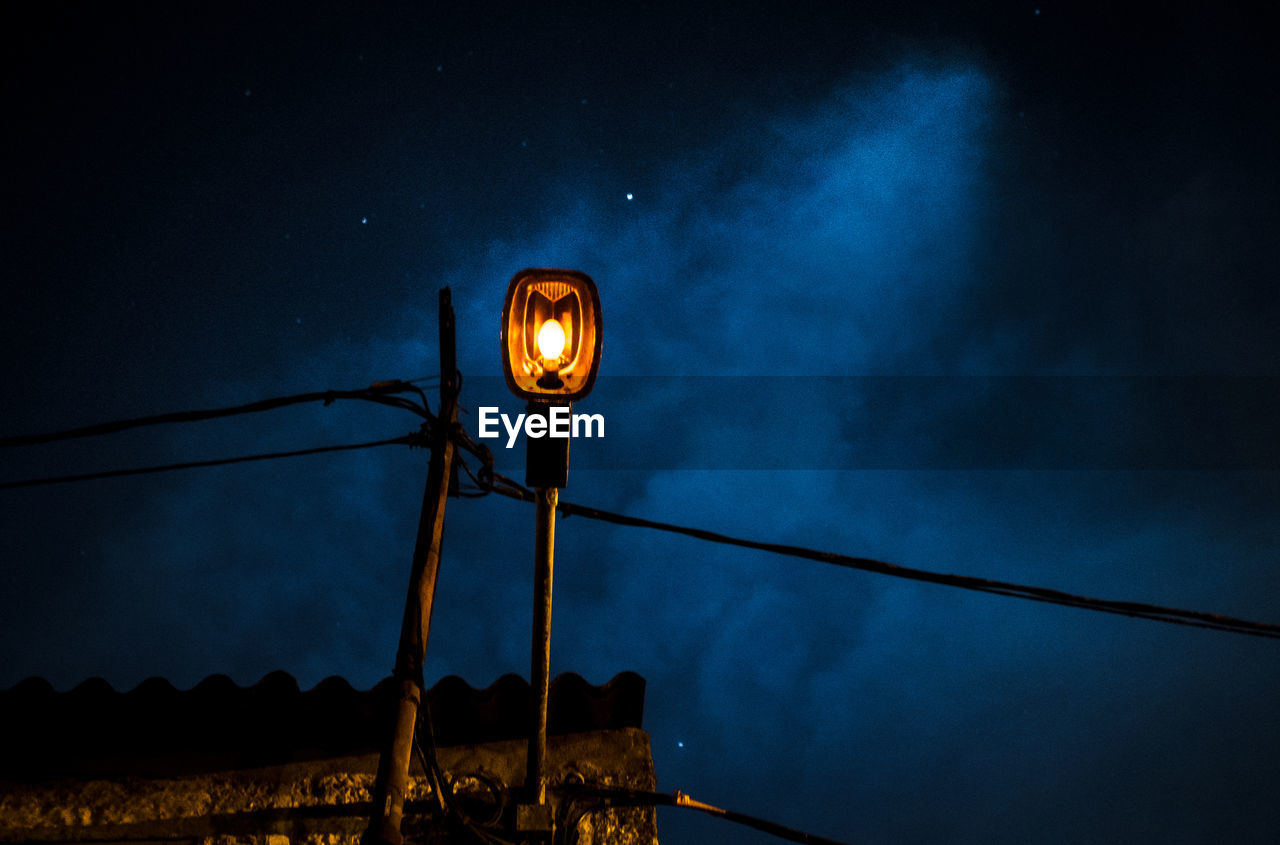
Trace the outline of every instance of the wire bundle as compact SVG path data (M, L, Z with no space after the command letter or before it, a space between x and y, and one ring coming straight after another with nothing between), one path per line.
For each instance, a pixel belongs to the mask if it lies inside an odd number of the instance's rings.
M577 515L614 524L664 531L705 541L785 555L883 575L1136 618L1269 638L1280 638L1280 626L1211 613L1186 610L1139 602L1090 598L1052 589L912 568L876 560L790 545L756 541L607 511L560 500L556 508L565 516ZM417 432L380 440L176 464L0 482L0 490L73 482L396 445L430 448L438 433L439 419L431 411L425 394L416 384L430 379L380 381L358 390L330 390L273 398L226 408L171 413L99 424L50 433L0 438L0 447L27 446L107 434L144 426L192 422L270 410L319 400L326 406L341 400L367 401L410 411L423 420ZM794 841L840 845L830 840L760 819L698 802L678 791L672 794L564 783L558 788L562 796L558 842L576 842L578 822L589 812L625 806L677 806L695 809ZM497 799L493 817L477 822L460 805L452 785L439 766L429 712L423 712L418 734L426 737L426 747L413 743L446 824L456 835L482 845L502 845L513 842L497 829L506 808L502 789L487 783ZM458 495L472 499L495 494L533 503L534 491L495 471L493 453L455 422L448 434L458 450L455 462L472 482L457 489ZM479 467L473 470L462 453L477 459ZM460 390L460 373L449 387Z
M1220 614L1179 609L1147 603L1090 598L1053 589L970 576L933 572L876 560L796 546L740 538L700 529L625 515L561 500L556 507L564 516L581 516L614 524L658 530L706 541L805 559L883 575L1148 620L1270 638L1280 638L1280 625L1250 621ZM248 462L395 445L429 448L439 424L418 384L429 379L379 381L358 390L328 390L262 400L221 409L179 412L99 424L52 433L0 438L0 447L23 446L112 433L142 426L197 421L270 410L307 402L322 401L326 406L340 400L360 400L408 410L424 420L418 431L401 436L366 442L211 460L53 477L0 482L0 490ZM459 451L475 457L481 466L474 471L459 454L457 462L472 484L457 490L462 497L477 498L494 493L520 501L534 502L534 491L494 470L494 456L487 446L478 442L457 422L448 433ZM460 390L460 373L452 386ZM416 393L420 401L415 401L406 394Z

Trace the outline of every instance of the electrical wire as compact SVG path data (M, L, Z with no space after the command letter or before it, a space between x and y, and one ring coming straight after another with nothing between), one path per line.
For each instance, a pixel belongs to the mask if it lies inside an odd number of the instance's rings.
M245 404L216 409L174 412L138 418L106 422L62 431L0 438L0 448L33 445L108 434L145 426L199 421L250 413L257 413L297 404L320 401L326 406L340 400L363 400L408 410L425 419L432 419L425 393L412 382L392 380L375 382L366 388L351 390L326 390L266 399ZM421 398L421 405L399 394L413 391Z
M633 517L560 500L557 509L565 516L578 515L614 524L660 530L706 541L812 560L853 569L924 582L1149 620L1269 638L1280 638L1280 625L1256 622L1218 614L1172 608L1147 603L1098 599L1045 588L969 576L932 572L869 559L789 545L749 540L700 529ZM346 391L334 390L281 397L220 409L181 412L111 422L58 432L0 438L0 447L36 444L112 433L140 426L193 421L264 411L304 402L323 401L326 406L339 399L359 399L409 410L425 420L419 433L371 442L247 456L7 482L0 482L0 490L145 474L401 444L413 446L429 444L437 419L431 412L424 392L414 383L439 379L433 376L416 379L374 382L367 388ZM448 434L460 450L476 457L482 466L474 472L460 456L458 461L474 485L458 491L464 497L480 497L493 493L525 501L534 501L533 491L494 471L494 458L488 447L478 442L456 421ZM417 393L422 405L400 394L407 392ZM455 373L455 386L461 386L461 373Z
M398 437L361 443L318 447L306 449L164 465L138 468L131 468L65 476L27 479L0 483L0 490L94 480L188 469L226 465L247 462L278 459L333 452L357 450L389 445L408 445L412 447L426 444L425 437L420 432Z
M413 744L438 805L446 820L459 833L481 845L512 845L512 841L489 830L476 821L459 805L451 782L446 778L438 763L438 750L435 742L433 725L425 691L420 688L421 700ZM490 824L502 818L503 805L500 800ZM425 752L418 740L419 735L425 737L429 753Z
M870 559L790 545L755 541L695 528L629 516L560 500L556 508L566 517L575 515L619 525L647 528L687 536L701 540L812 560L862 571L953 587L1168 623L1268 638L1280 638L1280 625L1251 621L1219 614L1186 610L1139 602L1109 600L1076 595L1057 590L976 577L933 572ZM482 449L483 468L474 476L483 488L510 498L531 502L535 500L533 491L507 477L494 472L491 453L485 457L486 447L471 441L457 445L474 455Z
M617 807L676 806L699 810L792 841L817 845L841 845L845 844L756 817L719 808L695 800L678 790L672 795L654 792L606 787L594 787L579 783L567 783L551 789L562 793L562 824L556 840L569 845L577 842L577 825L588 813ZM473 820L459 805L451 783L444 775L439 765L429 709L424 696L419 714L419 725L414 740L414 749L434 794L438 806L457 832L482 845L511 845L512 840ZM593 798L601 802L599 806L583 808L574 814L573 807L584 798ZM503 807L499 803L489 824L495 823L501 818ZM428 752L418 741L417 736L425 736Z
M560 500L556 508L566 517L581 516L614 524L663 531L706 541L805 559L883 575L1148 620L1268 638L1280 638L1280 625L1256 622L1218 614L1178 609L1145 603L1091 598L1051 589L975 577L933 572L880 561L790 545L755 541L695 528L630 516ZM381 440L272 453L0 483L0 490L84 481L362 449L389 445L430 446L437 421L417 383L439 380L437 376L416 379L378 382L359 390L330 390L269 399L221 409L179 412L111 422L51 433L0 438L0 447L31 445L107 434L143 426L204 420L263 411L314 401L362 400L409 410L425 420L418 432ZM694 809L792 841L820 845L843 845L837 841L796 830L764 819L718 808L695 800L677 790L674 794L563 784L562 838L576 841L577 823L586 813L615 806L676 806ZM508 845L511 841L474 820L459 806L453 788L439 767L430 716L424 697L422 711L428 754L414 738L414 747L441 811L458 834L482 845ZM456 460L473 485L458 492L465 497L483 497L492 493L527 502L535 501L534 491L495 471L492 451L477 441L457 422L448 433L460 451L478 458L481 467L474 472L460 454ZM576 802L592 797L602 805L573 812ZM415 392L422 404L399 394ZM502 815L501 801L494 816ZM454 389L462 383L458 372Z
M805 832L757 817L719 808L696 800L677 789L672 795L657 792L610 787L597 787L573 784L565 784L557 788L569 796L593 797L603 802L597 809L616 807L669 806L693 809L733 822L744 825L787 840L812 845L847 845L838 841Z

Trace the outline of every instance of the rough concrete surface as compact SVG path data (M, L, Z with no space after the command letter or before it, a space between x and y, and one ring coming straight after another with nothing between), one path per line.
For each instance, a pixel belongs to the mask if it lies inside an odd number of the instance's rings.
M378 756L370 754L261 768L205 773L173 778L108 777L0 784L0 841L84 842L182 840L208 845L355 845L367 821ZM549 784L554 787L568 781L651 791L656 783L647 735L636 727L550 737L548 753ZM500 798L509 802L512 788L523 785L527 746L522 740L440 748L437 761L462 802L478 809L477 816L494 814ZM584 813L575 824L581 845L649 845L657 842L653 808L604 810ZM418 841L448 842L431 790L415 762L404 829L408 837ZM555 811L585 809L585 805L562 809L554 789L549 795Z

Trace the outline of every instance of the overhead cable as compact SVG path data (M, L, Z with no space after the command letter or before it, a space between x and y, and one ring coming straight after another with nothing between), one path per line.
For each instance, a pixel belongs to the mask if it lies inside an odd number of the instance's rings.
M1280 625L1251 621L1225 615L1167 607L1146 603L1092 598L1050 589L970 576L932 572L871 559L783 544L755 541L695 528L634 517L561 500L556 508L566 516L578 515L614 524L650 528L712 542L812 560L878 574L1155 621L1269 638L1280 638ZM435 419L421 390L409 381L376 382L368 388L351 391L324 391L271 399L223 409L183 412L107 423L48 434L0 438L0 446L24 445L110 433L144 425L191 421L262 411L310 401L323 401L326 405L338 399L360 399L410 410L426 420L419 433L377 441L202 461L7 482L0 482L0 490L214 466L391 445L427 445ZM459 449L478 457L482 467L475 473L463 462L459 461L475 485L470 495L484 496L491 492L525 501L534 501L533 491L494 471L492 451L472 438L459 423L449 432ZM422 406L398 393L414 391L422 398Z
M341 451L349 451L391 445L425 445L426 439L420 432L407 435L369 442L318 447L293 451L277 452L147 467L122 469L74 475L29 479L0 483L0 490L94 480L188 469L294 457Z
M816 550L798 546L749 540L700 529L629 516L560 500L556 508L567 517L577 515L614 524L654 529L707 541L806 559L889 576L1138 618L1262 637L1280 639L1280 625L1250 621L1214 613L1185 610L1138 602L1107 600L1076 595L1056 590L970 576L941 573L907 567L872 559ZM493 472L491 463L487 462L476 476L484 488L510 498L534 502L534 492L509 478Z
M602 802L602 809L614 807L663 806L683 807L696 810L762 831L787 840L812 845L844 845L844 843L795 829L757 817L720 808L699 801L678 790L669 795L664 793L615 787L599 787L567 783L558 788L568 797L592 797Z
M340 400L361 400L409 410L426 420L432 418L424 392L411 382L395 380L375 382L366 388L351 390L326 390L266 399L246 404L216 409L174 412L138 418L106 422L57 432L12 436L0 438L0 447L26 446L78 438L104 435L139 427L163 424L191 422L272 410L292 405L320 401L327 405ZM414 391L421 399L421 405L400 394Z

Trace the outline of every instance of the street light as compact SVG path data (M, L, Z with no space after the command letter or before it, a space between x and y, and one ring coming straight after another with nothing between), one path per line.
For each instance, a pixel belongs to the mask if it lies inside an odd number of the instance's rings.
M516 274L509 285L503 308L501 338L504 372L509 387L516 396L528 400L527 414L548 418L551 406L565 406L587 395L593 386L599 365L602 339L602 318L597 288L589 276L578 271L555 269L527 269ZM555 519L559 488L567 484L569 438L550 436L549 418L540 429L548 436L526 438L526 484L536 490L535 589L531 657L531 688L534 696L533 730L529 740L526 781L527 803L517 807L516 829L549 839L553 832L553 817L546 799L546 750Z
M595 284L587 274L571 270L529 269L516 274L508 288L503 308L502 339L504 372L509 388L519 397L533 402L562 404L585 397L594 384L599 364L602 338L600 302Z

